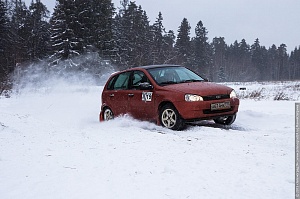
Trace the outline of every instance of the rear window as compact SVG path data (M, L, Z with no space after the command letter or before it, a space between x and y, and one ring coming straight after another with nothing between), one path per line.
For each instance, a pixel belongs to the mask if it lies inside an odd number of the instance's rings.
M124 90L128 89L128 84L129 80L130 72L125 72L127 73L122 73L116 76L111 79L108 85L108 90Z

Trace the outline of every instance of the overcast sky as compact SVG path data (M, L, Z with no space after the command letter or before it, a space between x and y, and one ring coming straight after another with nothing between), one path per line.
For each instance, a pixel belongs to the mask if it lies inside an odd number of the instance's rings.
M193 36L196 24L201 20L208 31L208 36L210 41L215 37L224 37L227 44L231 44L237 39L239 43L244 38L249 45L253 44L256 38L259 38L260 44L269 47L274 43L277 47L282 43L286 44L289 52L295 48L300 46L300 0L183 0L135 0L136 4L141 6L147 12L151 25L156 19L159 12L162 12L163 18L163 24L167 30L173 30L176 34L183 18L187 18L191 26L191 36ZM56 0L41 0L48 8L52 13ZM119 7L120 0L112 0L116 7ZM28 6L32 0L25 0Z

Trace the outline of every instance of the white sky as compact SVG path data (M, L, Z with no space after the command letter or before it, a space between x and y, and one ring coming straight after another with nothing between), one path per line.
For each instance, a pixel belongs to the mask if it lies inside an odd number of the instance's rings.
M177 31L184 17L187 18L191 26L191 36L193 36L196 24L201 20L208 31L208 36L210 41L215 37L225 37L226 44L231 44L237 39L239 43L244 38L249 45L253 44L255 39L259 37L260 44L269 47L274 44L278 47L280 44L285 43L289 52L300 45L300 0L183 0L135 0L136 4L141 6L147 13L151 24L155 21L160 10L164 19L163 24L167 30L173 30L177 36ZM48 8L52 13L56 0L41 0ZM112 0L116 7L118 7L120 0ZM32 0L25 0L28 6Z

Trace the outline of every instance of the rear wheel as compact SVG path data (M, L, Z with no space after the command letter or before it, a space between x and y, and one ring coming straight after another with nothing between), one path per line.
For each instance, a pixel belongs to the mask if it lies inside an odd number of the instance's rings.
M180 130L184 129L185 125L185 123L184 121L179 114L175 107L170 104L167 104L161 108L159 118L160 116L160 121L162 126L173 130Z
M227 125L231 125L235 120L236 118L236 114L228 116L223 116L216 119L214 119L214 122L217 124Z
M108 121L114 119L114 115L111 109L109 108L105 108L105 109L103 113L103 117L104 121Z

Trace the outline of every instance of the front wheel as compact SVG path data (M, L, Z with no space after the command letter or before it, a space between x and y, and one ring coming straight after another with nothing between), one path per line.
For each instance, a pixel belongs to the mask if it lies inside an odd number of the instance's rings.
M163 106L160 111L159 115L161 124L162 126L173 130L180 130L184 129L185 125L184 121L181 117L176 109L176 108L169 104L168 104L164 106Z
M223 116L216 119L214 119L214 122L217 124L227 125L231 125L235 120L236 118L236 114L228 116Z

